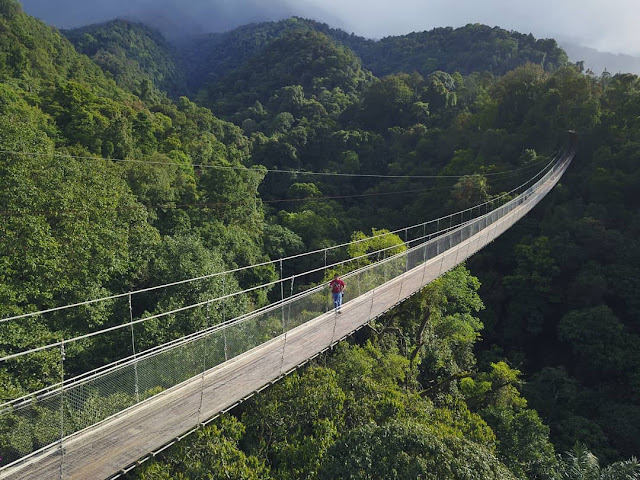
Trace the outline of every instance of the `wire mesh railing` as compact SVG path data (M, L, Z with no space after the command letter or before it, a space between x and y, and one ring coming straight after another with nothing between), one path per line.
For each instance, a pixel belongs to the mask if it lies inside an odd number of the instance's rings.
M33 353L33 358L17 357L2 362L7 370L20 371L26 364L46 355L46 364L55 370L61 382L0 406L0 469L12 465L141 403L160 393L189 381L268 342L273 341L327 313L332 307L326 287L322 284L294 295L295 275L289 279L291 292L286 299L283 291L281 300L263 308L250 311L251 298L246 297L200 302L188 310L131 326L131 331L121 329L106 333L110 338L93 337L71 343L62 340L56 349ZM513 199L507 199L493 210L469 219L461 216L459 224L448 225L443 234L429 233L408 241L406 250L372 264L362 266L344 275L349 287L350 301L371 292L483 232L489 234L489 227L523 204L534 205L548 192L540 187L560 177L573 157L569 152L553 165L544 176ZM157 343L158 333L169 324L188 324L195 333L160 344ZM104 365L95 370L84 354L95 357L101 345L128 345L135 338L135 345L123 347L122 352L115 360L105 352L99 352ZM454 258L442 257L442 274L468 257L468 247L465 254L458 251ZM72 365L78 375L71 378L64 374ZM400 286L397 302L402 300L405 289ZM244 307L238 308L231 305L239 299Z

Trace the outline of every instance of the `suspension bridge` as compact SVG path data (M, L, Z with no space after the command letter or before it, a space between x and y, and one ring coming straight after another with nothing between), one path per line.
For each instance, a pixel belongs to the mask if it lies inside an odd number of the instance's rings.
M11 369L30 368L42 358L55 358L59 365L61 382L0 405L0 479L102 479L119 477L304 364L421 290L424 286L478 252L522 218L555 186L575 156L572 148L554 158L542 171L517 189L490 202L437 220L402 229L405 235L405 249L387 248L374 253L385 258L371 264L353 259L327 265L327 249L302 254L314 254L324 260L317 268L243 291L226 293L152 316L133 317L133 299L156 289L177 287L220 278L218 274L4 319L2 323L28 321L79 309L89 315L95 307L123 303L130 313L126 322L79 336L33 347L0 358L3 365ZM177 318L196 319L206 327L190 335L166 343L136 349L135 326ZM339 316L333 311L326 285L319 285L294 294L294 279L351 262L351 272L343 276L348 286L348 297ZM88 367L80 374L77 360L73 377L66 373L68 357L124 338L130 334L131 354L110 362L106 354L102 365ZM280 286L281 299L265 307L244 312L236 310L216 325L211 322L213 312L225 311L251 293ZM277 265L297 257L267 262ZM291 288L291 295L285 296L285 284ZM223 273L231 275L249 266Z

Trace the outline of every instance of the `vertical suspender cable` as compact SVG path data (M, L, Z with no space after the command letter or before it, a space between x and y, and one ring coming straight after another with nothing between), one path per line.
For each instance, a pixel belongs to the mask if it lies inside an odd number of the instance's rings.
M280 281L281 299L282 303L281 314L282 319L283 333L287 332L286 331L285 320L285 313L284 308L285 310L284 299L284 288L283 267L283 262L281 258L280 263Z
M440 268L438 276L441 276L443 272L443 268L444 260L446 255L446 251L443 247L443 252L441 253L442 257L441 259ZM444 241L441 239L437 241L437 251L441 250L440 249L440 241ZM448 233L443 236L447 237L451 234L449 233Z
M427 259L428 261L427 254L430 237L428 241L426 238L426 233L425 236L425 241L422 248L423 248L423 269L422 278L420 283L420 287L421 289L424 285L424 281L426 273Z
M60 411L60 465L59 472L60 480L63 480L64 472L64 449L63 440L65 435L64 414L65 393L64 384L65 377L64 370L64 363L66 354L65 349L64 338L62 341L60 348L60 362L61 380Z
M324 252L324 272L323 272L326 279L327 258L327 249L325 249Z
M371 301L369 314L368 321L371 322L372 318L372 313L375 296L376 291L376 287L375 286L371 293Z
M290 297L292 297L294 292L294 287L295 275L291 277L291 282ZM290 300L288 306L287 325L290 325L291 305L292 303Z
M289 300L288 305L288 312L286 321L285 322L284 310L285 306L283 301L282 313L283 311L283 323L284 341L281 359L280 366L280 377L283 372L283 368L287 343L288 330L287 328L290 323L291 303ZM293 296L294 282L295 276L292 276L291 281L291 292L290 296Z
M224 351L224 356L226 362L228 359L228 353L227 332L226 327L223 331ZM223 298L222 302L223 323L227 322L226 321L226 299ZM226 281L225 283L226 276L222 276L222 289L223 297L226 295Z
M458 230L459 231L460 239L461 240L456 243L457 248L456 249L456 255L454 263L453 268L458 265L458 259L461 246L462 242L463 242L462 237L463 239L463 231L460 227Z
M131 327L131 338L132 350L134 361L134 377L135 385L134 387L135 391L136 403L140 403L139 390L139 385L138 366L136 349L135 344L135 338L133 321L132 304L132 297L129 293L128 298Z
M282 331L284 336L284 340L282 350L279 372L281 376L284 362L285 352L287 340L287 332L285 318L284 290L283 265L282 259L280 259L280 278L281 302L281 313Z
M409 259L407 250L405 253L403 257L403 271L401 276L400 287L398 293L398 299L396 303L399 303L402 292L404 281L405 275L408 267L408 263Z
M327 276L327 249L325 249L324 252L324 268L323 275L325 279ZM331 300L330 297L326 304L326 311L328 312L331 308Z
M203 403L204 391L204 387L205 373L207 369L207 359L208 349L207 347L209 339L205 336L203 339L204 344L203 353L203 359L202 363L203 365L201 383L201 390L199 406L198 411L198 424L201 424L201 419ZM210 326L210 303L206 303L206 316L205 320L207 330Z

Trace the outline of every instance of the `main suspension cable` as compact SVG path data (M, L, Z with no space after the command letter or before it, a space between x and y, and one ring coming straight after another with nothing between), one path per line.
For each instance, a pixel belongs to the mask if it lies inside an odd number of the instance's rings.
M267 261L255 264L178 281L119 294L112 295L33 312L21 314L0 319L0 324L9 321L31 317L68 309L121 298L184 284L239 272L258 267L266 266L307 256L346 247L369 240L373 237L368 237L333 246ZM383 237L422 227L451 218L455 217L493 203L498 200L508 196L530 183L541 175L555 162L557 157L555 157L539 172L526 182L506 193L482 203L466 209L425 222L383 233L375 237Z

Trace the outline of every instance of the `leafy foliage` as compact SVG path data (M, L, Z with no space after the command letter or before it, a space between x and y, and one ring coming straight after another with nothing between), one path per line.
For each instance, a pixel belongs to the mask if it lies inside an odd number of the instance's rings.
M515 478L490 453L461 438L445 435L426 426L415 423L391 423L383 426L368 425L355 430L342 441L336 444L329 452L329 458L319 478L324 479L363 479L380 478L397 479L414 478L437 479L441 478L464 479L508 479Z
M78 54L63 36L23 13L17 4L8 1L2 23L3 46L11 45L12 54L23 58L20 65L0 61L0 150L0 200L2 221L0 240L0 315L7 316L54 307L157 284L169 279L180 280L225 269L229 265L265 258L259 234L264 224L263 209L256 197L261 175L258 170L249 172L242 163L250 144L239 128L215 118L211 112L182 97L176 105L160 95L142 100L119 87L85 56ZM16 323L3 323L0 350L5 354L121 323L126 306L118 302L105 302L68 315L56 314ZM2 365L0 397L10 399L59 381L60 375L55 353L47 352ZM131 354L131 346L118 335L102 343L90 340L67 352L66 376L82 372L99 362L112 361ZM140 299L134 309L137 314L151 314L185 299L207 298L220 292L220 283L211 282L189 291L173 291L159 297ZM163 326L148 324L139 346L143 348L202 329L205 323L175 321ZM223 256L215 250L235 236L245 237L244 250L236 249ZM260 280L253 278L227 278L228 289ZM180 209L175 205L193 204L200 200L211 203L202 208ZM205 174L197 175L192 163L212 166ZM218 203L238 202L230 215ZM213 173L218 166L234 167L218 177ZM264 269L263 276L272 280L274 270ZM100 157L118 157L118 162Z
M184 78L174 59L177 55L174 50L159 32L155 31L144 25L119 19L107 23L63 31L64 35L73 43L77 51L88 56L106 72L111 74L119 86L135 93L141 98L147 100L154 94L153 86L172 95L178 95L183 90Z
M173 457L172 461L168 464L153 463L143 468L139 474L139 479L150 480L205 478L213 480L233 478L240 480L253 480L270 479L269 470L264 463L254 456L247 455L239 448L239 442L245 430L244 426L237 420L232 417L224 417L211 427L197 433L191 449L183 448L179 454Z
M457 268L373 324L370 331L280 383L177 449L178 453L137 472L143 478L578 478L638 478L636 455L640 448L639 261L638 167L640 80L632 75L593 77L570 65L554 41L474 24L370 41L302 18L256 25L197 39L174 50L152 29L122 21L65 32L77 49L55 30L24 14L16 0L1 0L0 11L0 315L7 316L206 274L356 239L368 240L331 253L328 261L367 255L384 246L392 254L405 248L401 236L379 234L449 212L478 207L534 176L563 142L568 129L579 129L582 149L560 187L525 220L464 267ZM128 304L112 302L68 316L57 314L0 327L0 354L114 325L129 315ZM137 298L131 310L141 316L277 279L274 267ZM135 327L142 350L266 303L270 292L259 292L208 316L174 316ZM0 396L8 401L60 380L58 355L43 352L1 366ZM131 355L129 341L116 334L109 342L89 341L67 351L66 375L83 372L98 363ZM56 413L42 407L41 421L32 432L16 417L2 424L2 451L45 442ZM90 398L86 405L105 413L132 400L120 391L110 399ZM559 458L554 452L571 450L576 441L586 442L593 453L579 446ZM83 410L74 420L80 426L91 419ZM322 282L321 273L305 282Z
M567 65L567 56L552 38L536 40L533 36L479 24L470 24L460 28L437 28L430 31L416 32L407 35L387 37L377 42L371 41L364 43L361 48L353 47L361 56L365 65L377 75L381 76L399 72L417 72L426 75L438 70L449 72L458 71L465 75L475 72L489 71L495 75L502 75L525 63L534 63L542 66L547 70L553 70Z
M337 88L349 95L353 95L360 91L367 80L367 75L361 69L358 59L349 49L335 45L327 36L310 30L309 32L294 32L276 39L257 55L249 58L244 64L216 82L205 86L204 102L214 106L215 111L228 115L241 109L249 108L258 101L262 104L270 103L275 106L277 111L297 114L298 110L304 108L304 94L317 97L323 91L332 91Z

